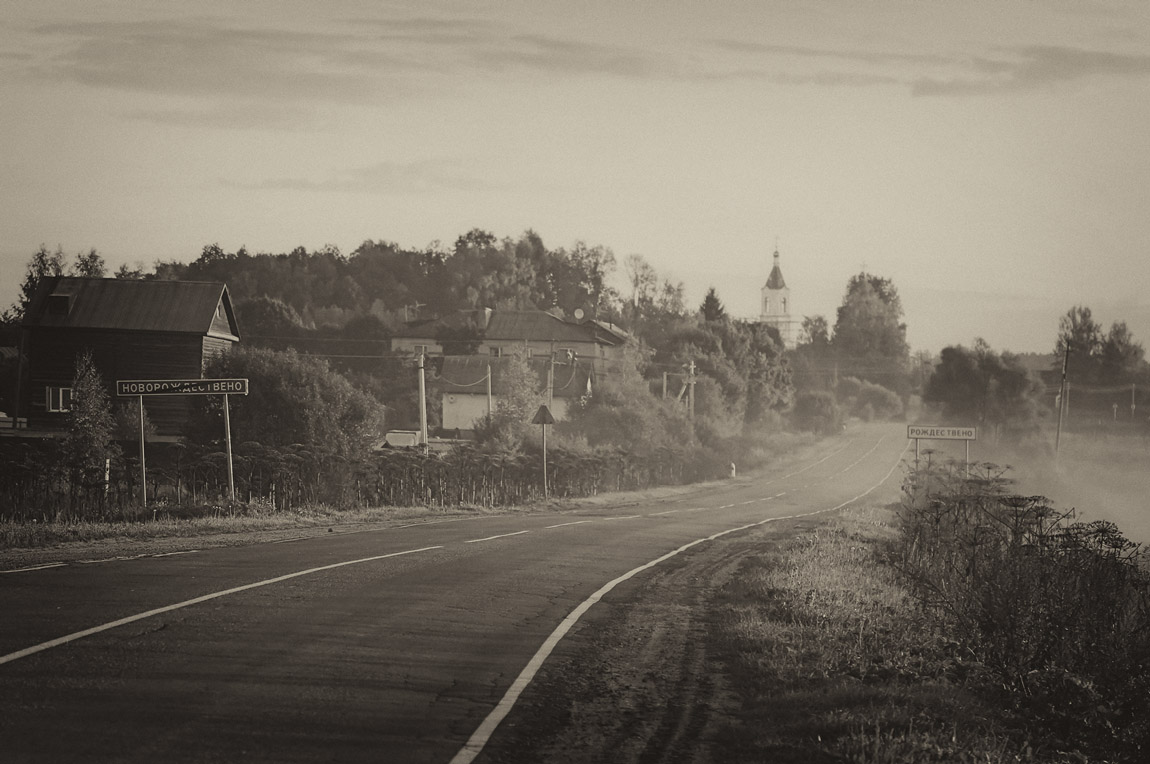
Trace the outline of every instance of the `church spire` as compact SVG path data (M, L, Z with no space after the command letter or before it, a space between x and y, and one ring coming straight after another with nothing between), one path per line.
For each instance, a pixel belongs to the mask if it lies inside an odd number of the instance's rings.
M766 288L776 290L785 289L786 285L780 267L780 255L776 246L773 256L773 266L766 284Z

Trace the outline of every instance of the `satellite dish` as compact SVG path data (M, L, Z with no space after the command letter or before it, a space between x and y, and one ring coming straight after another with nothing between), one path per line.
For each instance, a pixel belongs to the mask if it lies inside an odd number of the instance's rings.
M585 315L585 311L581 308L576 308L573 313L574 317L578 320L582 320Z

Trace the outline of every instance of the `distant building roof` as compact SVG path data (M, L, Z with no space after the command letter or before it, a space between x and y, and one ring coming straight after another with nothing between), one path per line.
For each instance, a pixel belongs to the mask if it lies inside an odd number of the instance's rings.
M780 257L779 253L776 249L773 256L774 263L766 284L766 288L777 290L787 288L779 264Z
M440 388L445 393L486 395L486 372L491 369L493 396L505 392L504 374L513 359L505 357L497 358L482 356L450 356L445 358L440 375ZM587 394L594 379L594 369L590 361L577 359L572 363L556 363L554 367L554 396L564 398L577 398ZM546 391L548 376L549 358L534 358L527 361L537 378L539 391Z
M611 324L590 320L579 323L570 322L543 311L485 310L459 311L442 318L407 323L394 337L412 339L435 339L441 337L445 330L472 328L485 342L591 342L612 346L624 343L628 337L627 333Z
M50 277L42 280L30 304L23 322L24 327L41 327L184 333L205 335L211 333L238 340L239 333L226 285L218 282L203 282L65 277ZM226 321L215 321L217 312L221 307Z
M487 341L519 341L594 342L597 338L594 328L583 324L570 323L543 311L495 311L492 316L484 336Z

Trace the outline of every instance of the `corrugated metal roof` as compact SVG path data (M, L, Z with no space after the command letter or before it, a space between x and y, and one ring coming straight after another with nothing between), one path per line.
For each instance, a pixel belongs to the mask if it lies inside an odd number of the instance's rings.
M24 326L208 334L218 307L222 304L231 334L238 337L238 329L225 283L64 277L50 277L42 280L25 317Z

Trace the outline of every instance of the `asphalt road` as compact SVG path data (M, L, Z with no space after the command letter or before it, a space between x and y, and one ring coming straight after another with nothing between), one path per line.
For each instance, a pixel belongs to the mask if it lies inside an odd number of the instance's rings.
M4 762L317 762L463 762L482 748L493 709L509 707L508 689L543 646L556 643L563 619L588 608L591 595L625 604L628 586L604 586L687 545L698 555L754 524L834 509L885 483L883 492L897 484L907 443L903 425L872 425L827 441L824 450L753 479L741 478L660 501L571 511L471 518L160 557L63 566L0 575L0 759Z

